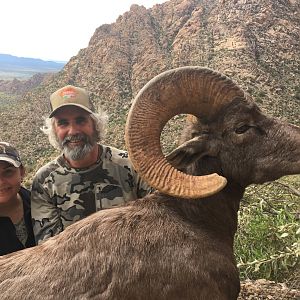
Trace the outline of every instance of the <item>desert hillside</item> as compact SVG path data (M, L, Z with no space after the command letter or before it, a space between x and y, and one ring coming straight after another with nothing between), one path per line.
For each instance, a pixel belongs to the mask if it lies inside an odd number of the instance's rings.
M12 101L12 105L6 105L1 108L0 119L2 126L0 138L15 143L21 150L29 165L33 167L39 159L54 152L39 129L42 124L42 116L47 115L49 111L48 97L53 91L66 84L74 84L88 89L96 106L100 106L108 112L110 117L109 130L106 141L118 147L124 147L123 137L125 117L130 106L130 102L147 81L164 70L185 65L198 65L213 68L231 77L255 98L260 107L269 113L299 124L300 90L300 59L299 55L300 45L300 1L290 0L172 0L147 9L142 6L134 5L113 23L99 26L91 38L88 47L79 51L66 65L63 70L25 95L20 101ZM171 148L176 145L178 132L169 135L165 143Z

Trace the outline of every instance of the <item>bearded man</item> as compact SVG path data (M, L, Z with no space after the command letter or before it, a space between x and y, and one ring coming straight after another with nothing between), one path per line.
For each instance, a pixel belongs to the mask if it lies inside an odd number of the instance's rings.
M63 152L58 157L38 170L33 181L31 197L32 216L35 239L39 243L61 232L69 225L99 210L110 208L144 196L152 190L143 182L134 170L126 152L100 143L103 139L107 117L104 112L96 113L86 90L81 88L68 85L54 92L50 97L50 102L52 111L49 117L45 121L45 126L41 129L47 134L51 145Z

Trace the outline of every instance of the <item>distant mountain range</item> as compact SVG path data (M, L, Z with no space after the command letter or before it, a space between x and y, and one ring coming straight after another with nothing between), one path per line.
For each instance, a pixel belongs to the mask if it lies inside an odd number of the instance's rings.
M40 59L33 58L19 57L7 54L0 54L0 79L5 80L10 80L15 78L18 79L27 79L35 74L40 73L52 73L60 71L64 67L65 63L61 62L47 61Z

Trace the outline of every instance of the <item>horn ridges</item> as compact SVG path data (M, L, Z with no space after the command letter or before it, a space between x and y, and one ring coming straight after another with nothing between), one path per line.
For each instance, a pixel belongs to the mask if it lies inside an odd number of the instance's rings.
M221 109L222 106L227 104L237 97L244 97L244 92L227 77L210 69L191 66L193 67L183 67L167 71L155 77L146 84L140 91L134 100L127 119L125 133L125 140L129 155L136 170L140 175L148 184L162 192L171 195L186 198L200 198L209 196L221 190L226 184L226 179L216 174L212 174L205 176L196 176L188 175L177 170L167 161L162 152L160 142L160 135L165 124L174 116L178 114L192 114L200 118L210 118Z

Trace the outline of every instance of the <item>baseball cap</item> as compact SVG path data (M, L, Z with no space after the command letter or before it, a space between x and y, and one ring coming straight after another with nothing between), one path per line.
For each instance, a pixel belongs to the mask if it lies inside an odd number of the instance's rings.
M11 164L15 167L17 168L21 166L22 162L21 161L20 156L17 150L11 144L4 142L0 142L0 161L5 161Z
M94 108L89 98L89 96L86 90L82 88L77 87L70 85L66 85L68 86L63 87L51 94L50 99L51 108L52 112L51 112L49 117L51 118L56 113L59 108L66 106L76 106L81 108L90 113L93 113Z

